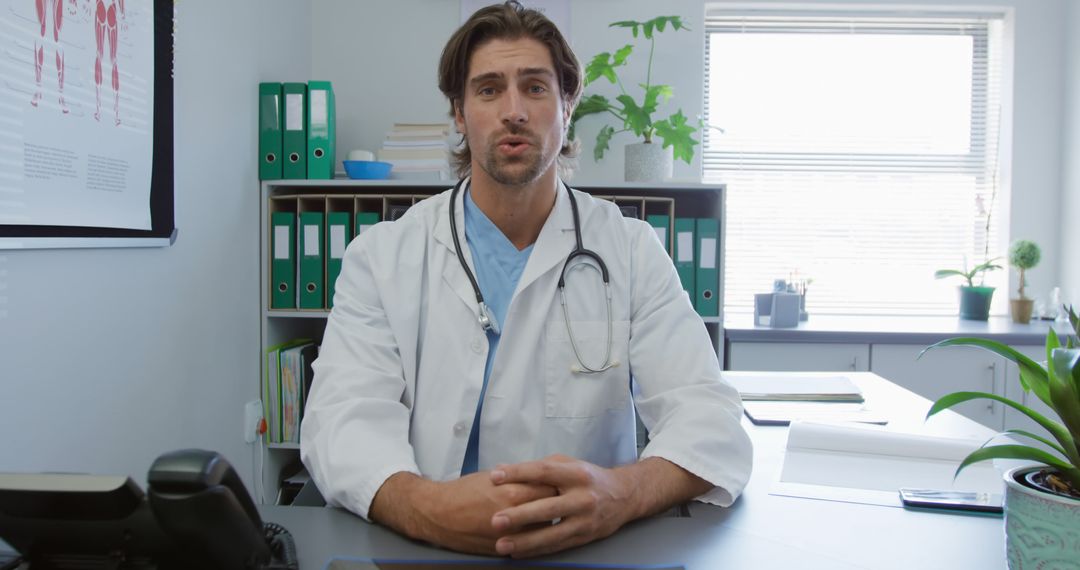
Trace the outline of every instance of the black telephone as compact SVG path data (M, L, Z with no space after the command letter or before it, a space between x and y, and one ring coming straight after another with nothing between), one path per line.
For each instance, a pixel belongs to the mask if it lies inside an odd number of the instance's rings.
M148 489L145 495L130 478L61 474L0 474L0 537L16 549L29 564L29 570L53 570L93 568L165 570L196 568L227 570L295 570L298 566L292 537L284 528L271 522L264 525L254 504L232 466L215 451L183 450L164 454L155 460L148 474Z

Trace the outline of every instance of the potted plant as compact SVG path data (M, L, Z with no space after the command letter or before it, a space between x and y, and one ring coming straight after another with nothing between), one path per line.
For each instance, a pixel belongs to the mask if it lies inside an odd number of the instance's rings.
M673 89L669 85L653 83L651 75L656 34L665 31L669 25L672 32L688 29L679 16L661 16L642 22L629 20L611 23L609 27L629 28L635 40L642 36L649 41L649 55L644 82L629 90L618 74L618 68L626 66L634 50L634 44L627 44L613 53L605 52L596 55L585 67L585 87L602 78L618 86L620 94L612 101L600 94L586 95L579 103L572 116L569 137L573 138L577 121L589 115L606 114L615 119L617 127L608 124L603 126L597 136L593 154L595 161L601 160L608 149L612 137L623 132L631 132L643 141L625 146L625 177L627 181L660 181L671 177L673 158L691 162L698 141L692 137L698 129L688 124L681 108L667 118L653 120L660 106L672 97ZM656 143L655 138L662 139L662 144Z
M1014 322L1024 324L1029 323L1032 314L1033 300L1026 297L1024 292L1026 284L1025 271L1036 266L1041 259L1041 250L1035 242L1027 240L1017 240L1011 245L1008 255L1010 265L1019 270L1019 286L1018 290L1019 298L1010 300L1011 313Z
M963 277L966 281L966 285L960 285L960 318L972 320L987 320L994 288L983 285L986 271L1001 269L1001 266L996 264L997 258L986 261L968 270L966 266L966 259L964 270L948 269L939 270L935 272L935 278L940 279L955 276ZM976 276L980 277L979 285L975 285L974 280Z
M1005 473L1005 514L1006 552L1010 569L1029 568L1074 567L1080 548L1080 347L1080 321L1071 306L1067 310L1073 331L1063 347L1055 331L1051 327L1046 340L1047 362L1040 363L999 342L976 338L953 338L931 345L926 350L947 346L974 346L989 350L1016 363L1019 370L1019 381L1025 392L1032 392L1059 417L1056 421L1004 396L980 392L959 392L947 395L936 401L929 410L927 418L945 409L973 399L990 399L1016 409L1036 422L1050 434L1049 438L1018 429L1011 429L998 435L1009 435L1038 443L1043 446L1014 443L989 445L993 439L966 457L957 468L957 473L973 463L1000 458L1033 461L1041 465L1015 468Z

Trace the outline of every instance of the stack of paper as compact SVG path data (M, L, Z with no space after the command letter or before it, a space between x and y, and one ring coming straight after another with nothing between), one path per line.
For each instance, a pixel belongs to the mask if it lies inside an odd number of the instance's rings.
M429 178L439 180L450 180L450 171L449 158L450 146L447 140L450 132L450 126L446 123L395 123L393 129L387 132L382 148L377 152L378 160L394 164L390 175L394 178Z
M983 444L984 440L939 437L922 434L894 432L877 426L823 424L808 422L793 422L789 430L784 465L778 482L774 484L770 494L902 507L897 490L902 487L996 493L1003 492L1003 478L990 462L977 463L966 468L954 481L953 477L957 467L964 458Z
M849 378L842 376L822 376L781 373L773 375L740 375L736 373L725 373L724 377L736 387L744 401L807 401L830 402L863 402L862 393Z
M723 372L723 378L731 383L740 393L746 415L755 425L787 425L794 420L874 423L887 424L887 417L866 408L861 390L848 377L792 373L751 373Z

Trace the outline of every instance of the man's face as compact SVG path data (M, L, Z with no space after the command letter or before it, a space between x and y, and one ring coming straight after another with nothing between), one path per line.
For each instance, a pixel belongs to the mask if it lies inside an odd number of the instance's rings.
M510 186L521 186L534 181L554 166L561 148L570 112L564 105L548 48L536 40L524 38L512 40L494 39L476 48L470 58L463 102L455 114L457 129L465 135L472 154L472 169L475 175L480 169L498 183Z

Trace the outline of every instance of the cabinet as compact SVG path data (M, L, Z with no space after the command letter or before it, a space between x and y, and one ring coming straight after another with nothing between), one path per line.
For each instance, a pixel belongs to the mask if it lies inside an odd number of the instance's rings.
M268 347L297 338L309 338L321 343L328 313L327 309L271 309L270 244L271 215L275 212L350 212L354 217L357 212L379 212L383 220L394 218L396 213L417 202L447 189L451 184L447 182L328 180L278 180L262 182L260 201L260 305L262 309L261 327L260 382L267 375L265 354ZM648 215L695 218L712 217L720 222L719 242L720 263L723 268L724 185L668 184L622 184L574 186L595 196L615 202L626 215L644 218ZM260 494L260 502L270 502L277 494L278 478L282 468L298 459L298 444L271 444L261 449L264 467L258 479L264 492ZM703 318L715 348L719 349L722 343L721 316ZM664 240L670 250L673 243L673 224L669 224L669 230ZM721 277L715 285L719 298L723 300L723 283Z
M729 344L728 361L730 370L765 371L869 371L870 359L869 345L856 343L772 342L733 342Z
M1007 360L985 350L969 347L951 347L935 349L918 358L925 345L899 345L873 344L871 371L932 401L952 392L963 391L978 391L1003 395L1006 382ZM954 410L992 429L1000 431L1004 425L1005 405L989 400L977 400L955 406Z

